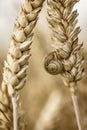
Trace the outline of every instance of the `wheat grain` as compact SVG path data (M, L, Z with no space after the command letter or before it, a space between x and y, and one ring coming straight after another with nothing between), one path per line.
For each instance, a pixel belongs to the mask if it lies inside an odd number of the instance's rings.
M4 64L3 81L2 80L1 91L2 95L0 101L0 130L15 130L19 129L17 128L18 126L20 130L21 129L20 126L21 125L17 126L18 122L17 121L17 109L15 109L15 102L17 101L18 104L18 98L17 100L19 90L22 89L25 84L27 75L28 62L30 55L31 57L30 51L30 47L32 42L33 32L32 32L36 24L38 17L39 12L41 11L44 0L25 0L24 4L21 7L19 16L18 16L14 25L13 36L12 34L9 50L7 55L7 59ZM24 127L23 129L25 129L25 124ZM22 123L24 123L23 121Z

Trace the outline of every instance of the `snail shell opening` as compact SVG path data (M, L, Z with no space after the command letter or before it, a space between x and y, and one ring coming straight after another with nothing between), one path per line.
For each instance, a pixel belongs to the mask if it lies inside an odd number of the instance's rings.
M62 63L58 60L57 61L55 60L46 60L44 64L45 70L49 73L53 75L56 75L61 73L63 69L63 67Z

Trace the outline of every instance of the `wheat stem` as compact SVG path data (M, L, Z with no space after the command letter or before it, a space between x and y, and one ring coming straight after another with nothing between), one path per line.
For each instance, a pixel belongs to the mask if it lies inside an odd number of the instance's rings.
M18 102L16 101L18 101L16 92L15 92L13 88L9 83L9 87L8 85L9 89L8 87L9 94L11 98L12 102L13 114L13 130L18 130L18 110L17 106Z
M70 85L70 90L73 104L76 118L77 124L78 126L78 130L83 130L82 118L81 117L79 106L78 101L77 88L77 87L75 83L71 84Z
M72 99L74 107L74 109L76 117L78 128L78 130L83 130L82 126L82 122L80 114L80 112L78 104L78 97L72 93Z
M18 130L18 118L17 105L17 100L15 95L14 97L12 97L13 110L13 124L14 126L13 125L14 130Z

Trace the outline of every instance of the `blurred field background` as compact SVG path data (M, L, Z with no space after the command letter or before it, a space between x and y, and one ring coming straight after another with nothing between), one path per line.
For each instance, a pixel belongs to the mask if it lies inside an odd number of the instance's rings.
M33 43L31 49L32 57L30 58L30 62L29 66L27 83L21 92L21 98L22 106L23 110L27 113L29 129L32 130L77 130L77 128L75 116L73 106L71 99L69 90L64 85L62 79L60 75L54 76L50 75L45 71L43 66L44 58L53 48L51 46L52 42L50 38L51 33L46 20L46 14L47 16L46 7L46 3L44 3L44 6L42 11L41 11L37 25L34 31L35 33L33 40ZM19 9L21 2L24 2L21 0L2 0L4 1L0 1L0 83L2 79L3 65L3 63L6 58L6 55L9 47L10 37L12 33L15 19L18 14ZM82 118L84 126L84 130L86 130L87 128L87 76L87 26L87 16L86 18L87 12L87 1L85 0L80 0L80 1L76 6L75 8L78 9L79 15L78 20L78 26L79 24L82 30L79 36L79 42L84 42L84 46L83 53L85 57L85 65L84 63L85 71L85 75L82 80L78 83L79 95L79 104Z

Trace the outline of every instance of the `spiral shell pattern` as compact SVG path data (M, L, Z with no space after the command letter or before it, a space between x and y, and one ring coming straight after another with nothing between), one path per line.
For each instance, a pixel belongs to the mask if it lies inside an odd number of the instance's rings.
M46 71L51 74L54 75L62 73L63 69L63 65L62 65L61 61L58 60L56 52L53 52L51 53L45 58L44 65Z

